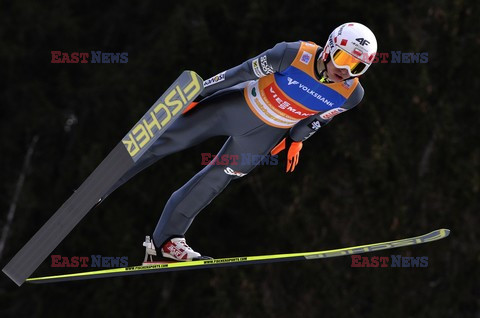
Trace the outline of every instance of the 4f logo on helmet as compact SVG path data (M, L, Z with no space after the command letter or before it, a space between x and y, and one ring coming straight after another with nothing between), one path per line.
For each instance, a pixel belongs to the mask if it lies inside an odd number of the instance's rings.
M358 41L360 45L364 46L369 44L371 43L367 40L363 38L356 38L356 41Z

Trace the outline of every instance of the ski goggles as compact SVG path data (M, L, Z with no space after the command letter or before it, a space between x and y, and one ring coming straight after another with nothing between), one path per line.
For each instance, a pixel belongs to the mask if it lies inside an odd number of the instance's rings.
M339 48L331 54L331 58L334 64L338 68L347 69L350 76L357 76L363 74L368 69L369 65L363 62L359 59L351 55L342 49Z

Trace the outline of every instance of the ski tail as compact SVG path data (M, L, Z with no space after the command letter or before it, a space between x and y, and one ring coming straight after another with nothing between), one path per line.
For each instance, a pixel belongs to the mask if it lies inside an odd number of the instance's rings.
M93 172L72 195L9 262L2 271L19 286L25 281L72 230L113 185L121 178L163 133L182 113L182 111L203 91L203 80L194 71L184 71L177 79L154 104Z

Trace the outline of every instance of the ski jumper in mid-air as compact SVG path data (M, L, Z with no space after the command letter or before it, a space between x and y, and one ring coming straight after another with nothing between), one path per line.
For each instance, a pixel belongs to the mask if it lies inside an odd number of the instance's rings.
M235 67L204 81L205 88L197 102L193 103L181 117L177 119L110 191L107 195L139 172L166 156L198 144L213 136L228 136L227 140L213 161L224 155L241 157L245 154L261 156L274 155L285 149L287 154L287 172L293 171L297 164L302 143L335 116L354 107L363 99L364 91L358 78L371 64L376 54L377 46L374 34L364 25L357 23L344 23L331 33L324 48L310 42L283 42ZM159 249L163 257L180 261L207 259L187 245L184 236L196 215L210 203L232 180L246 176L259 162L241 160L232 165L210 163L173 194L167 202L153 234L153 241L144 242L152 255Z

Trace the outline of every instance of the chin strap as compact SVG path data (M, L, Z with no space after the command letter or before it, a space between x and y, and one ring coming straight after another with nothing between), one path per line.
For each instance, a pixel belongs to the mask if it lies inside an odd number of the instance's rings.
M320 76L320 82L323 83L333 83L333 81L331 81L328 77L327 72L326 74L326 70L323 70L320 74L321 78Z
M324 55L322 51L322 54L321 52L317 61L317 66L320 62L321 67L317 67L317 73L319 74L321 83L334 83L328 77L326 70L326 65L330 59L330 56L328 56L326 61L323 60L322 56Z

